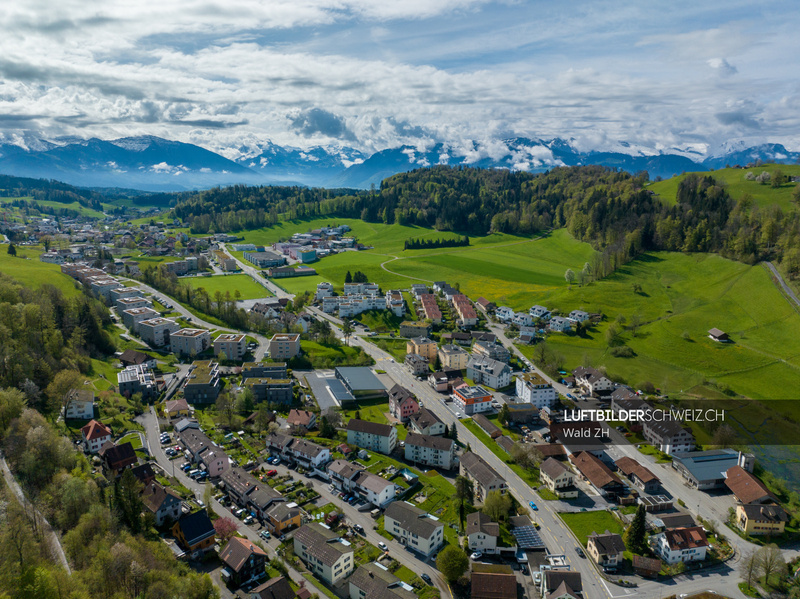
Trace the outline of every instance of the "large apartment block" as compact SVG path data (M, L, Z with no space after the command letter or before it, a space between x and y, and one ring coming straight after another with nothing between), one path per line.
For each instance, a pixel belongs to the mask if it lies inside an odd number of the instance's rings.
M224 354L224 358L228 360L241 360L244 356L247 350L246 337L244 334L220 334L214 341L214 350L215 356L219 357Z
M352 418L348 423L347 428L347 443L367 450L376 451L388 455L393 451L397 444L397 430L391 425L372 422Z
M273 336L269 343L269 352L270 358L286 360L299 356L301 351L300 338L300 334L290 334L280 333Z
M427 466L449 470L453 468L455 460L455 444L453 440L438 436L426 435L408 432L405 442L405 459L416 464L422 464Z
M170 339L171 351L177 354L187 356L193 356L201 353L211 346L211 337L209 331L202 329L194 329L186 328L170 334Z
M172 320L159 317L143 320L138 323L138 333L141 338L152 346L159 347L170 344L170 339L172 334L180 330L180 325Z
M516 388L517 394L521 401L528 403L539 409L546 406L552 407L557 400L557 394L555 390L542 376L537 373L532 372L516 376Z

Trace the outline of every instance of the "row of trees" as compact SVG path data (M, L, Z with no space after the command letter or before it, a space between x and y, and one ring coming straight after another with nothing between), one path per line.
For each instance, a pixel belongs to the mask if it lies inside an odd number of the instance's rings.
M464 236L457 239L451 239L447 238L443 239L437 238L437 240L420 238L409 239L404 242L404 250L440 248L461 247L470 246L470 241L468 236Z

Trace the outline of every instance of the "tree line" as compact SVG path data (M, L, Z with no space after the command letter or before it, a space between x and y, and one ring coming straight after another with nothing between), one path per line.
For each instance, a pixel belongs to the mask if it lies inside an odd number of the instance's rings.
M470 245L470 241L468 236L464 236L457 239L441 239L437 238L436 240L431 239L417 238L407 239L404 244L404 250L421 249L446 248L453 247L464 247Z

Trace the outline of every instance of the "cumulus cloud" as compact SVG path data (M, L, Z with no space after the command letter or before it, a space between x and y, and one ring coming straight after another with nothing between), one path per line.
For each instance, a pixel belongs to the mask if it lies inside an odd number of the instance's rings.
M718 71L721 76L728 77L734 75L738 73L738 69L734 66L729 63L726 59L722 58L712 58L707 61L707 64L712 68Z
M291 127L300 134L306 137L311 137L315 135L320 134L326 137L354 141L355 137L352 132L348 129L344 119L336 114L320 108L311 108L313 109L302 110L295 116L290 116Z

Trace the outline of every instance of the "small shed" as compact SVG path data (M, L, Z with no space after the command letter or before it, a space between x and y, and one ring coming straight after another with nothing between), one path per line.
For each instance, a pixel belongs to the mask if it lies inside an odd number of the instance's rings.
M713 328L708 331L708 336L713 340L719 342L729 342L730 340L728 334L717 328Z
M659 574L661 567L661 560L634 555L632 561L633 567L637 574L646 577L654 577Z

